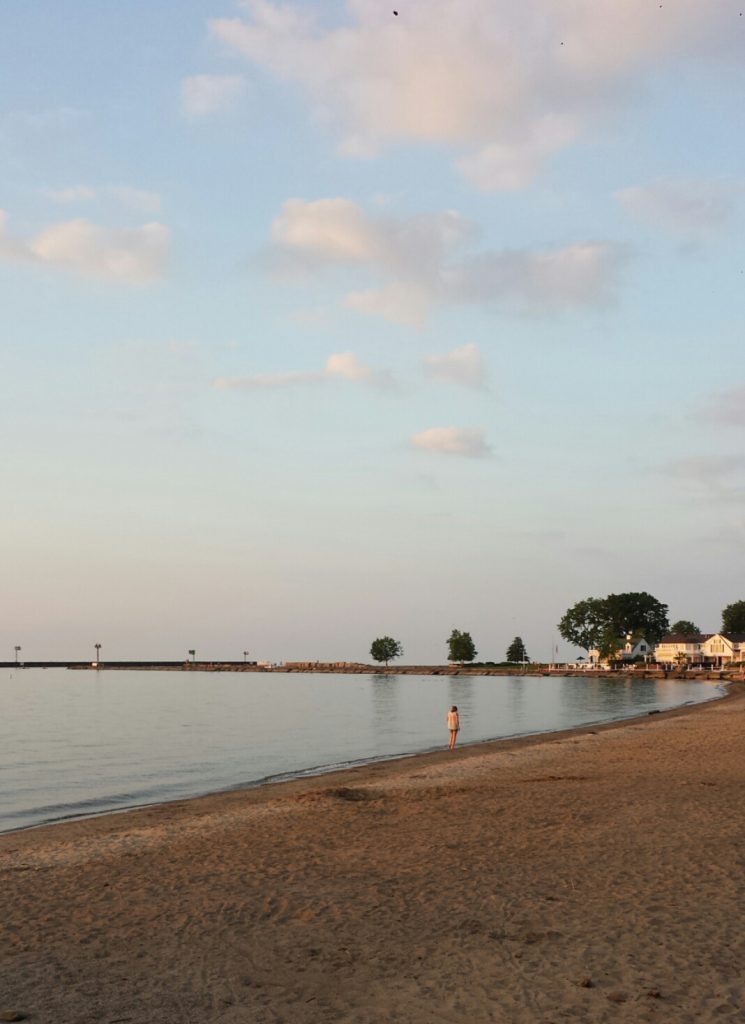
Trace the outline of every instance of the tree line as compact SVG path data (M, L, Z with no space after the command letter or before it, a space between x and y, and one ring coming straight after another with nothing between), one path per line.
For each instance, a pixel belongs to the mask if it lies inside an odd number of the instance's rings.
M668 633L693 636L700 635L701 631L692 620L681 619L670 625L668 618L668 606L646 592L631 592L619 594L611 594L604 598L586 598L569 608L558 625L559 634L568 642L586 651L597 649L603 658L613 658L626 641L645 639L651 644L656 644ZM722 612L721 633L745 633L745 600L740 600L725 607Z
M478 654L471 633L454 628L446 642L448 650L448 661L463 664L473 662ZM370 651L373 660L388 666L389 662L402 656L404 652L402 644L390 636L385 636L375 639L372 643ZM522 663L529 660L526 648L520 637L515 637L506 653L506 662Z
M567 642L586 651L597 649L603 658L612 659L627 641L644 639L651 644L657 643L668 633L694 636L702 633L692 620L681 619L669 625L668 606L646 592L628 592L600 598L589 597L578 602L568 609L558 624L559 633ZM454 628L447 640L448 660L462 664L473 662L478 653L470 633ZM373 641L369 652L374 661L387 665L404 654L404 649L400 641L385 635ZM722 612L721 633L745 633L745 600L739 600L725 607ZM530 661L523 639L517 635L507 649L505 659L507 663L519 664Z

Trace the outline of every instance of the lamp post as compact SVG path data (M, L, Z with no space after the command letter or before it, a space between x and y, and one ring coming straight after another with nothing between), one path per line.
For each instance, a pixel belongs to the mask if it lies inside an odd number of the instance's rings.
M248 650L244 650L243 653L244 659L244 663L246 663L247 659L248 656L250 652Z
M21 645L16 645L14 646L15 656L15 665L18 666L18 657L19 653L22 649Z
M191 657L192 661L193 664L195 660L195 649L189 649L188 653Z
M98 666L100 662L100 650L102 645L99 643L95 643L94 646L96 650L96 665Z

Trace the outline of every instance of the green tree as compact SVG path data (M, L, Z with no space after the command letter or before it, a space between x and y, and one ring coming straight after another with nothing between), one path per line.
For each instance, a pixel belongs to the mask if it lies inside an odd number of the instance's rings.
M506 661L512 663L522 663L529 660L526 648L521 637L516 636L508 648L506 654Z
M673 634L684 635L700 635L701 631L691 620L678 620L670 626L669 632Z
M623 645L625 638L621 638L617 632L615 626L608 624L601 634L596 646L601 660L611 662L618 660L619 650Z
M606 614L603 600L590 597L578 602L565 613L558 625L559 634L568 642L587 651L598 646L604 629L607 624Z
M404 652L402 644L394 639L386 636L374 640L371 646L370 653L373 659L378 662L384 662L388 666L389 661L402 656Z
M616 595L611 593L605 600L607 623L615 628L619 637L633 636L638 638L643 637L652 643L657 643L669 629L668 607L646 592L631 592Z
M668 630L667 607L647 592L631 592L620 594L612 594L603 599L588 598L575 604L565 614L558 625L559 634L570 643L587 651L595 647L606 657L613 657L627 637L645 638L651 643L657 643Z
M473 661L476 656L477 652L472 639L470 633L453 629L450 636L447 641L449 652L449 660L453 662L460 662L462 666L464 663Z
M722 611L722 632L729 633L745 633L745 600L740 600L729 605Z

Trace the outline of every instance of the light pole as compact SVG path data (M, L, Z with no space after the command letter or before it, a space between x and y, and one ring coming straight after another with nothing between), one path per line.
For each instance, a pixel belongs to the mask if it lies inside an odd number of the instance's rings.
M21 645L16 645L14 646L15 656L15 665L18 666L18 657L19 653L22 649Z
M194 663L195 659L195 649L189 649L188 653L191 657L192 659L192 663Z
M244 663L246 663L247 659L248 656L250 652L248 650L244 650L243 653L244 659Z
M102 645L99 643L95 643L94 646L96 650L96 665L98 666L100 662L100 650Z

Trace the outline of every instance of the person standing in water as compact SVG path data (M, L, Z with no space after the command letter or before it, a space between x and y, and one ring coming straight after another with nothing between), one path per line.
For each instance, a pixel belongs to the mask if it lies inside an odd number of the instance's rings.
M449 742L449 749L453 750L455 746L460 725L459 715L457 706L453 705L447 715L447 723L450 735Z

